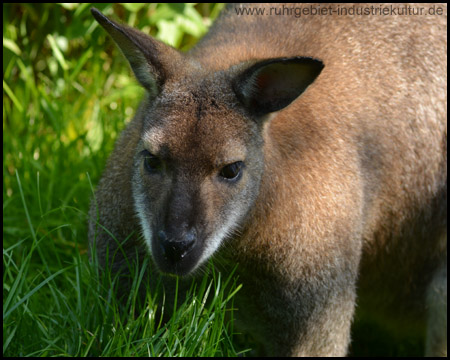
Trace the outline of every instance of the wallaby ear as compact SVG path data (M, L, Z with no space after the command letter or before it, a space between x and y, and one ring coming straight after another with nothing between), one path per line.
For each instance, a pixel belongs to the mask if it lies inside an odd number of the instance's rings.
M91 12L100 25L106 30L120 48L122 52L129 62L135 75L138 80L151 95L156 96L169 75L171 65L175 64L180 59L181 54L177 51L169 46L162 43L139 31L128 26L116 23L105 16L95 8L91 8Z
M237 76L233 84L233 88L239 99L249 111L258 116L265 115L269 113L278 111L286 107L305 91L308 86L315 81L325 65L320 61L315 59L303 57L272 59L256 63L245 70Z

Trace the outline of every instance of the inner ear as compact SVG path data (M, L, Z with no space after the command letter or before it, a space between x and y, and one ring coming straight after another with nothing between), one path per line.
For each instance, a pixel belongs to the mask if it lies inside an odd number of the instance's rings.
M313 83L323 69L324 65L321 61L316 59L303 57L272 59L259 62L250 67L237 77L233 84L233 88L239 99L249 111L259 116L280 110L286 107L306 90L309 85Z

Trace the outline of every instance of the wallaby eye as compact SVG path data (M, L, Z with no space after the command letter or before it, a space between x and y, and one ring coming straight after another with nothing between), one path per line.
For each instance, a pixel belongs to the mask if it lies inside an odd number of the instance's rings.
M243 166L243 162L242 161L238 161L227 165L222 168L219 174L221 177L227 180L236 181L240 178L241 172Z
M143 151L144 161L144 167L148 173L153 174L160 172L162 169L162 161L157 157L149 152L145 150Z

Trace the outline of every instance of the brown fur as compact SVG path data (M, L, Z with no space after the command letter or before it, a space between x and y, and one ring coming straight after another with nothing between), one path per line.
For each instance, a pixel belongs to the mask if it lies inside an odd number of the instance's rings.
M243 288L238 297L238 323L261 343L264 353L278 355L345 355L350 341L350 328L356 303L390 319L423 324L426 305L432 318L443 318L442 304L446 302L446 273L447 227L446 20L446 6L442 5L445 14L440 16L237 16L231 5L194 49L184 55L131 29L114 24L95 13L97 20L108 30L132 64L137 77L149 93L136 115L118 141L101 180L91 208L90 236L104 265L107 251L116 271L137 252L142 257L148 252L140 236L144 220L154 231L151 241L154 262L162 271L182 275L191 273L206 260L202 258L214 233L231 219L235 220L221 236L221 247L213 251L223 272L237 264ZM195 250L177 263L169 263L159 252L157 230L163 230L180 245L194 230ZM428 330L427 352L446 355L446 316L437 329ZM244 161L242 177L234 186L216 180L221 168L236 161ZM162 159L162 175L148 176L139 153L145 149ZM281 80L290 90L276 88L269 96L263 92L266 78L273 79L289 67L292 76ZM295 60L293 64L267 64L269 59L297 59L305 56L307 71ZM121 242L125 254L112 255ZM296 82L305 82L307 90L295 88ZM318 59L325 67L319 71L314 59ZM96 222L115 235L116 242ZM138 219L135 202L142 202ZM274 100L282 92L288 99Z

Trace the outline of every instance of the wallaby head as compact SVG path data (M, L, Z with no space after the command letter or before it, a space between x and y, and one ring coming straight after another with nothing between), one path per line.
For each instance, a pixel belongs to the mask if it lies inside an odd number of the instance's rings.
M139 217L146 243L157 265L163 272L184 275L193 271L218 249L225 238L237 230L251 209L257 196L264 167L263 144L264 125L273 114L287 106L305 91L321 72L323 65L321 61L304 57L284 58L246 62L221 71L213 71L167 46L136 30L116 23L104 16L97 9L92 9L93 15L112 37L128 60L137 78L149 95L141 110L143 114L142 133L135 151L132 187L135 208Z

